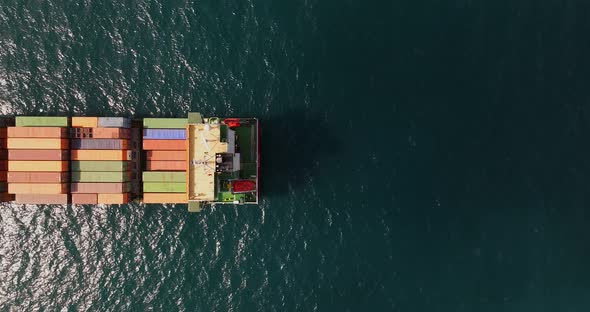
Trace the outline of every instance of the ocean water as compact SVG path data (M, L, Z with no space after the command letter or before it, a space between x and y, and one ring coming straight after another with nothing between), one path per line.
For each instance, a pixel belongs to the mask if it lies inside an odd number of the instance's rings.
M0 311L536 311L590 311L590 228L589 224L590 124L590 4L583 1L452 1L186 0L120 1L0 0L0 112L7 114L181 117L194 110L209 116L255 116L262 120L262 200L259 206L215 206L193 215L182 205L66 206L1 205L0 210Z

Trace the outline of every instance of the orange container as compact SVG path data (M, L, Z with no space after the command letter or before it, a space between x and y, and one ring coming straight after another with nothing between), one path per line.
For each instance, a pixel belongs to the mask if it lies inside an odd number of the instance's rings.
M153 140L147 139L149 140L143 140L143 150L169 150L182 151L186 150L186 140Z
M21 150L8 150L8 159L11 160L65 160L69 159L69 150L28 150L25 149Z
M15 194L15 202L19 204L68 204L69 200L69 194Z
M54 149L68 149L69 145L69 139L49 138L8 138L8 143L7 145L9 149L33 149L37 150Z
M11 172L13 171L7 173L6 180L10 183L58 183L67 182L69 179L69 172Z
M146 170L149 171L157 171L161 170L168 171L185 171L186 169L186 162L184 161L147 161L146 164Z
M71 150L71 159L74 160L131 160L131 151L125 150Z
M64 127L8 127L7 130L7 137L12 138L68 138L68 129Z
M66 194L68 190L68 183L8 183L8 193L15 194Z
M184 151L174 151L154 150L150 150L152 151L147 151L146 155L146 159L148 160L159 161L170 160L175 161L173 160L182 161L186 161L186 152Z
M97 204L98 202L98 198L97 194L72 194L71 197L71 203L74 204Z
M8 171L33 172L63 172L68 171L68 161L22 161L8 160Z
M93 128L92 130L92 134L93 138L118 139L128 139L130 136L130 130L126 128Z
M101 204L125 204L129 202L129 197L128 193L125 193L121 194L98 194L98 203Z
M71 127L79 127L94 128L98 127L98 118L96 117L72 117L71 120ZM73 202L73 197L72 200Z
M143 193L143 203L187 203L188 201L186 193Z

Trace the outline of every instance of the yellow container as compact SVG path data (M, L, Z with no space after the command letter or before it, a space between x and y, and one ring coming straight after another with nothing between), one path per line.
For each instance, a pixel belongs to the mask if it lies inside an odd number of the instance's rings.
M18 161L8 160L8 171L33 172L61 172L68 171L68 161Z
M187 203L188 201L186 193L143 193L143 203Z
M49 138L7 138L7 145L8 149L68 149L69 145L69 139Z
M12 194L67 194L67 183L8 183L8 192Z
M120 194L98 194L98 203L101 204L125 204L129 202L129 197L128 193L124 193Z
M71 126L74 127L96 128L98 127L98 117L72 117L71 122Z

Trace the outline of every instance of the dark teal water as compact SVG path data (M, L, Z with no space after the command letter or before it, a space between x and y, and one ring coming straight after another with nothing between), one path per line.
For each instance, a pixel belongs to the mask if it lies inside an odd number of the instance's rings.
M190 215L184 206L77 206L69 207L4 205L0 210L0 311L66 310L95 311L584 311L590 310L590 228L589 224L590 124L590 4L582 1L332 1L328 0L242 1L20 1L0 0L0 108L4 114L73 114L171 117L198 110L205 115L259 117L262 121L263 200L259 207L218 206Z

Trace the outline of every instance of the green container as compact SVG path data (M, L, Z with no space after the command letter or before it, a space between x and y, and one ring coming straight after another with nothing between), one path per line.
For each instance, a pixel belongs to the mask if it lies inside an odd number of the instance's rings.
M35 116L19 116L15 118L15 122L17 127L69 127L69 117L57 117Z
M186 171L144 171L143 174L143 182L177 182L186 183Z
M188 122L188 118L143 118L143 128L166 129L185 129Z
M125 182L130 180L129 172L92 172L88 171L84 172L73 171L71 174L71 181L74 182Z
M147 193L186 193L186 183L181 183L161 182L143 182L143 191Z
M112 172L123 171L127 171L128 165L128 161L71 161L71 171L91 171L96 172L101 171Z

